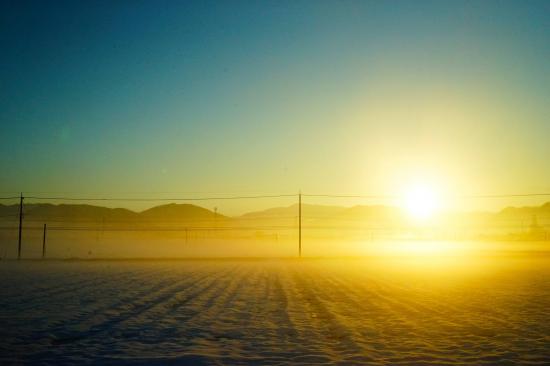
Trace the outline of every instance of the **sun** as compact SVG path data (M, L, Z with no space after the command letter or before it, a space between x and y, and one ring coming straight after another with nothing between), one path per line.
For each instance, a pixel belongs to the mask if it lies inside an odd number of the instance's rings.
M411 218L417 221L426 221L432 218L439 209L440 207L440 199L437 191L434 187L427 183L415 183L408 188L405 192L403 200L403 204L404 208Z

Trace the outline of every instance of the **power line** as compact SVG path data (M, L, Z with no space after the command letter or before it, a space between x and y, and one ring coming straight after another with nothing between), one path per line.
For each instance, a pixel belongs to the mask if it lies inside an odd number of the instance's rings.
M111 227L89 226L56 226L48 227L48 231L83 231L106 232L167 232L190 231L238 231L263 231L296 230L296 226L282 225L275 225L271 226L265 226L223 227L202 227L198 226L176 227ZM397 226L387 225L365 226L366 225L352 226L336 225L324 226L306 225L307 230L317 230L363 231L376 230L382 230L397 231L409 228L408 226L398 225ZM507 229L522 228L525 226L518 224L501 224L503 225L493 224L481 226L473 224L474 225L465 225L455 229L460 229L464 230L481 228L481 230L494 229ZM44 227L38 226L25 227L25 231L42 231ZM0 230L16 230L18 226L0 226ZM550 224L541 224L540 228L549 228Z
M27 196L26 199L43 200L72 201L153 201L196 201L219 200L257 199L292 197L298 197L298 194L275 194L273 195L232 196L208 197L178 197L166 198L144 197L133 198L115 197L75 197L53 196ZM397 195L366 195L344 194L301 194L305 197L332 198L349 198L372 199L394 199L401 197ZM488 194L466 195L459 195L453 197L466 199L477 198L502 198L525 197L535 197L550 196L550 193L513 193L509 194ZM21 197L0 197L0 200L17 199Z
M524 197L545 196L550 196L550 193L527 193L523 194L508 194L486 195L470 195L458 196L458 198L505 198L520 197Z
M397 196L387 195L354 195L334 194L302 194L302 196L309 197L317 197L338 198L367 198L371 199L376 198L397 198Z
M206 222L211 223L214 219L199 218L163 219L164 220L136 218L135 220L127 219L115 219L107 218L106 223L130 223L134 224L163 223L170 223L191 222L195 223ZM46 220L49 222L79 222L100 223L99 216L97 219L84 217L83 219L76 219L68 218L65 216L56 216L32 214L25 214L26 221L37 221ZM258 221L279 220L292 220L297 218L297 216L275 216L271 217L251 217L247 218L233 217L223 217L225 218L218 217L221 223L228 222ZM16 217L19 215L15 214L13 215L0 216L1 217ZM100 217L102 219L105 217Z
M311 197L336 198L353 198L376 199L393 199L400 198L400 196L392 195L355 195L333 194L302 194L302 196ZM465 195L453 196L456 198L502 198L525 197L546 196L550 196L550 193L523 193L521 194L491 194L469 195Z
M193 231L250 231L273 230L295 230L295 227L291 226L271 226L249 227L172 227L142 228L122 227L118 228L114 227L105 228L101 227L90 227L86 226L76 227L56 226L58 227L48 227L48 230L53 231L100 231L109 232L113 231L118 232L167 232L174 231L178 232ZM42 230L41 226L40 227L29 228L26 230Z
M113 197L109 198L103 197L104 198L76 197L49 197L31 196L25 197L26 199L45 200L72 201L195 201L218 200L254 199L276 198L289 197L296 197L298 194L280 194L276 195L267 195L245 196L232 196L210 197L193 197L183 198L179 197L175 198L123 198ZM19 198L18 196L13 198Z

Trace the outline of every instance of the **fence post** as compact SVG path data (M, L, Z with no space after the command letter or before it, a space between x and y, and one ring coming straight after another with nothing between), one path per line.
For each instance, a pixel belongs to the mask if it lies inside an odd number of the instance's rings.
M299 211L298 220L299 231L298 236L299 252L299 256L301 259L302 253L302 195L300 190L299 195L299 200L298 207Z
M46 258L45 257L46 251L46 241L47 227L46 222L43 227L43 236L42 255L42 259Z
M19 221L18 240L18 255L17 259L20 260L21 258L22 235L22 231L23 211L23 202L24 198L21 192L20 196L19 215Z

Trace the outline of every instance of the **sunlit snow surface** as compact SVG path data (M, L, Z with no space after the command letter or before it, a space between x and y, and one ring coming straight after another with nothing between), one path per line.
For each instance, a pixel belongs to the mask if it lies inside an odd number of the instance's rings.
M479 259L406 259L302 260L76 261L0 261L0 364L34 363L47 364L229 364L403 364L534 365L550 364L550 257L503 258L498 256Z

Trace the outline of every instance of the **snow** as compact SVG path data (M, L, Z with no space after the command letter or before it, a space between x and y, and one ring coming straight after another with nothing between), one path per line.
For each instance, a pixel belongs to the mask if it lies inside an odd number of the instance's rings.
M550 276L549 257L512 259L493 257L459 262L419 263L406 259L292 260L274 260L40 261L0 261L0 363L76 364L181 364L185 365L254 364L412 364L541 365L550 363Z

